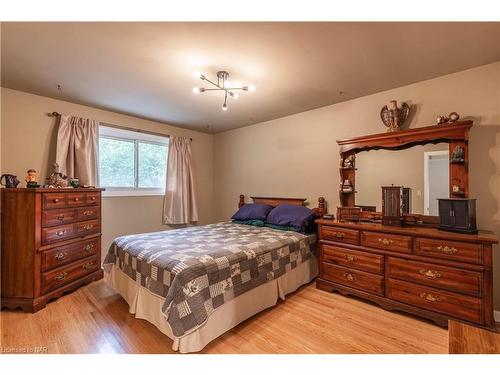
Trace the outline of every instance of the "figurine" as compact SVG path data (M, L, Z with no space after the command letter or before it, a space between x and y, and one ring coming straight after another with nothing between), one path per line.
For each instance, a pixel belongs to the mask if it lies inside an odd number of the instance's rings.
M342 185L342 192L344 192L348 193L353 191L353 188L351 182L347 179L345 179Z
M355 154L351 154L344 159L343 164L343 168L349 169L354 167Z
M448 123L452 123L457 122L460 117L458 113L456 112L452 112L447 116L443 115L439 115L437 118L437 123L438 125Z
M410 106L406 103L403 102L400 109L397 105L397 100L391 100L388 108L387 105L382 108L380 114L383 124L388 127L388 132L393 132L401 130L400 128L408 117L410 110Z
M438 125L443 124L447 122L448 122L448 118L447 117L443 115L439 115L437 118L437 123Z
M54 171L53 172L47 179L47 183L49 187L58 188L63 188L68 186L68 181L67 176L66 176L59 172L59 166L56 162L53 166Z
M458 120L460 117L458 113L456 112L451 112L448 116L448 122L450 122L450 123L458 121Z
M27 171L27 175L25 179L27 188L35 188L40 186L37 183L37 174L36 170L32 169L30 169Z
M459 145L457 145L452 152L450 160L453 163L461 163L465 161L465 151L463 147Z

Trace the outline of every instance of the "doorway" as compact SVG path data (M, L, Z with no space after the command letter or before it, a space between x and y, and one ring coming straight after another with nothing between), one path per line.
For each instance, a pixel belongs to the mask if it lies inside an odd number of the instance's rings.
M449 198L449 153L448 149L443 151L424 152L424 211L425 215L429 215L438 216L438 203L437 198Z

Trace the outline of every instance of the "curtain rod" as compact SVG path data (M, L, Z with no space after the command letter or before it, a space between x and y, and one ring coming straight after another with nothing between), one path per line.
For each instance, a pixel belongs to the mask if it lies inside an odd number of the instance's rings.
M153 132L150 131L133 128L126 127L107 123L101 122L99 122L105 126L106 126L123 130L134 131L140 133L148 134L162 137L166 137L170 138L170 136L165 134ZM49 118L50 117L59 117L62 115L61 114L57 112L48 113ZM194 140L190 138L188 138L192 141Z

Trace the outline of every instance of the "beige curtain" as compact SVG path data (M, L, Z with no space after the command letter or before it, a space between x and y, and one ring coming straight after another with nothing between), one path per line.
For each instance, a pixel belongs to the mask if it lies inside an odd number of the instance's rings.
M59 126L57 139L56 162L59 164L60 172L68 176L68 178L78 178L81 185L89 185L98 186L98 135L99 131L98 127L99 123L93 120L81 118L75 116L61 115Z
M185 224L198 221L198 212L193 179L191 141L189 138L170 136L167 169L166 187L163 208L163 224Z

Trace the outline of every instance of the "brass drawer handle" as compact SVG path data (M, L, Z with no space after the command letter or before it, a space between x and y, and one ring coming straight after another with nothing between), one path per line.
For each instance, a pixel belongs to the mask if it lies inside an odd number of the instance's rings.
M378 238L378 242L379 242L385 245L389 245L393 243L393 240L392 239L382 238Z
M90 199L92 200L90 201L96 201L96 197L94 196L93 195Z
M425 293L425 292L420 294L420 297L428 302L432 303L436 303L440 301L441 299L440 297L432 295L433 294Z
M83 226L83 229L88 230L86 231L93 229L94 227L94 225L92 224L87 224Z
M335 235L336 238L344 238L345 236L346 235L342 232L336 232Z
M93 268L94 264L93 262L89 262L85 264L81 267L86 270L87 270L91 268Z
M347 272L342 275L349 281L354 281L356 280L356 276L351 273Z
M60 261L64 259L66 257L67 253L65 252L60 252L56 254L55 253L54 258L59 261Z
M74 199L75 202L78 202L79 200L78 196L77 198L76 196Z
M431 279L433 280L441 277L441 275L439 272L428 269L420 269L419 273L429 279Z
M83 250L86 252L90 252L92 251L94 247L94 243L90 244L86 244L88 245L84 246Z
M444 246L438 246L437 249L443 253L446 254L455 254L459 251L454 247Z
M57 230L56 235L62 237L60 236L64 236L67 232L67 230L65 229L63 230L58 231Z
M53 201L53 203L58 203L60 200L58 198L54 198Z
M356 256L346 254L345 257L346 261L351 262L356 262L357 259Z
M86 216L90 216L94 214L94 211L92 210L87 210L83 212L83 215Z
M67 272L62 272L55 276L55 280L58 281L64 280L65 278L68 274Z
M63 221L65 216L64 214L60 214L59 216L58 214L55 218L60 221Z

